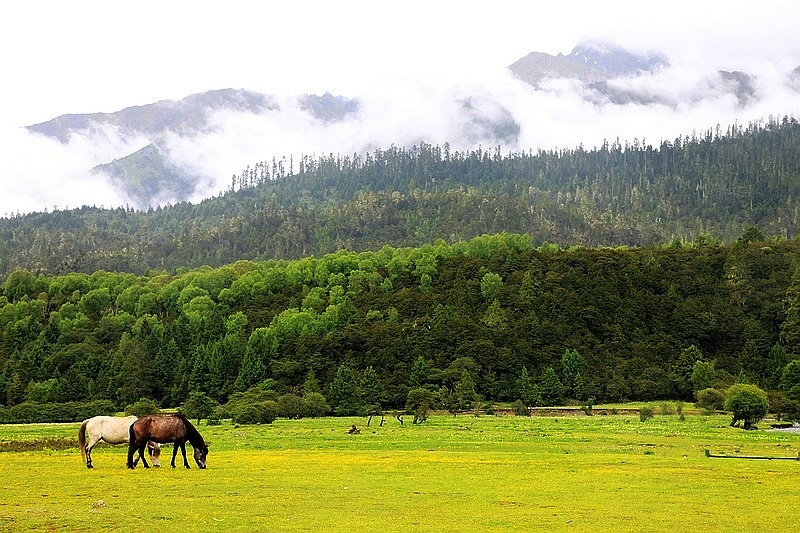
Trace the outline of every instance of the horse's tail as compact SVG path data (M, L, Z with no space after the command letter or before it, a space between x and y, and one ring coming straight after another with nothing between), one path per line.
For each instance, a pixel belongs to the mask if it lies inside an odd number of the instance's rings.
M135 431L134 428L135 422L129 426L129 444L133 446L134 445L138 444Z
M83 421L78 431L78 440L79 446L82 456L84 462L86 462L86 427L89 421L88 419Z

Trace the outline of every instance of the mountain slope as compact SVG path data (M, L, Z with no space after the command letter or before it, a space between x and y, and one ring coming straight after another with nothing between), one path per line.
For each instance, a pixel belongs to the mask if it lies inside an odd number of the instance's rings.
M789 95L800 92L797 70L776 78L742 70L687 70L659 52L634 52L610 43L582 42L568 54L530 53L495 78L440 87L415 83L383 86L354 98L327 94L277 97L246 90L221 89L108 113L63 116L27 128L34 135L57 140L60 146L31 138L31 147L48 149L47 161L64 156L65 165L52 164L44 184L31 180L33 187L18 187L15 195L50 199L47 205L127 205L141 209L186 201L199 202L228 188L230 176L249 163L273 156L296 161L306 154L362 154L391 144L408 148L423 143L446 145L457 151L500 146L510 152L557 146L597 146L604 137L666 139L705 124L712 112L717 124L756 118L743 115L765 109L783 112ZM55 194L47 182L67 182L75 180L98 185L68 190L68 196ZM39 180L35 164L19 165Z
M251 112L259 112L276 108L277 104L271 97L258 93L244 90L222 89L188 96L178 101L164 100L148 105L128 107L114 113L99 113L75 115L63 115L54 119L26 127L29 131L57 139L63 143L67 143L71 135L87 130L109 126L119 129L124 136L144 135L155 138L169 131L184 131L203 127L207 122L209 114L216 110L225 109L234 109Z
M294 174L285 160L256 162L233 178L227 192L197 204L183 202L145 212L123 209L84 208L0 219L0 278L17 268L50 273L102 270L136 272L229 263L242 259L287 259L320 255L340 249L375 250L385 246L419 246L441 239L453 243L485 234L506 232L528 234L537 245L546 241L564 246L645 245L709 239L736 240L748 227L756 226L766 235L794 238L800 230L800 124L787 117L782 120L738 126L654 145L607 143L598 148L501 154L499 150L452 152L447 146L421 145L408 149L393 147L364 154L305 157L294 161Z

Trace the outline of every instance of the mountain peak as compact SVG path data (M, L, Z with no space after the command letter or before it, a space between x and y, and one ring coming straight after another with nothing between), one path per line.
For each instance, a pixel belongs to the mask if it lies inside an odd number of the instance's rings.
M656 51L639 54L633 52L615 44L601 41L584 41L575 46L570 54L566 57L571 60L590 67L596 67L617 75L628 75L643 72L650 72L669 65L669 61L665 55Z
M612 43L601 41L590 40L578 43L568 55L560 54L553 56L545 53L533 52L514 63L509 68L517 77L535 86L541 81L547 78L568 78L577 79L585 83L596 83L618 77L635 75L645 72L651 72L669 65L668 57L657 51L642 54L634 52Z

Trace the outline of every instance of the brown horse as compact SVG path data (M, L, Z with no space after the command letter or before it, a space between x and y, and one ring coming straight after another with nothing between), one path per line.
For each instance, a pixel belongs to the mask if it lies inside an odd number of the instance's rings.
M131 424L129 432L130 436L127 467L133 469L135 465L133 457L136 450L145 468L150 468L144 456L144 448L149 440L159 443L174 442L171 466L175 469L175 460L178 448L180 448L183 456L185 468L190 468L186 455L185 445L187 441L192 445L194 452L194 460L201 469L206 468L206 457L208 453L208 446L196 428L181 414L173 415L149 415L141 417Z

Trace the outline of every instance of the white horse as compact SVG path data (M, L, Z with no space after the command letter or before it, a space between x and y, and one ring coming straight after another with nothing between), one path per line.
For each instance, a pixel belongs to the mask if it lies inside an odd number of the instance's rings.
M93 468L91 452L97 443L102 440L110 444L129 444L130 438L130 426L139 418L135 416L122 417L104 416L97 416L83 421L78 431L78 439L80 450L88 468ZM154 466L160 467L160 447L158 443L148 442L147 447ZM88 444L86 438L87 432L89 436Z

